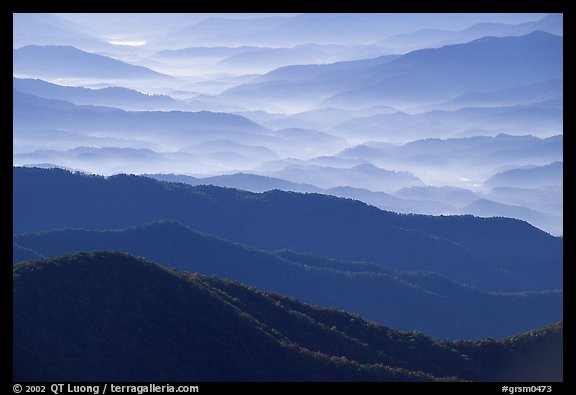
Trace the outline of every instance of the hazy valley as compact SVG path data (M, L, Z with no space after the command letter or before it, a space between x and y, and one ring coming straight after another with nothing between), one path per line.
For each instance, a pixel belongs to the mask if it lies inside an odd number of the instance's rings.
M563 260L563 14L13 14L13 189L14 377L23 380L174 380L178 381L341 380L485 380L519 381L562 380ZM160 355L156 369L143 363L138 353L145 348L150 355ZM69 335L70 347L58 363L46 355L60 353ZM125 359L116 359L109 354L117 347L126 347ZM238 327L238 334L217 326L218 319ZM83 361L74 373L75 362L92 351L99 357ZM186 354L197 353L207 361L205 367ZM141 331L114 322L139 322ZM41 320L48 323L44 332L34 328ZM110 341L95 339L105 332ZM206 338L206 343L181 339ZM56 323L65 316L69 326ZM205 318L186 319L187 313Z

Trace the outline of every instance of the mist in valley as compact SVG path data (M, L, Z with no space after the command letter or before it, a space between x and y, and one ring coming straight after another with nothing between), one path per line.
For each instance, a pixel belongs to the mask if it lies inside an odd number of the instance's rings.
M193 382L214 381L563 381L563 13L541 13L324 13L161 13L17 13L13 15L13 355L11 363L14 381Z
M275 189L333 195L359 200L385 210L408 213L515 217L556 236L563 234L563 14L71 14L14 14L13 69L13 162L15 166L57 167L108 176L122 173L145 174L153 178L194 184L212 184L260 192Z

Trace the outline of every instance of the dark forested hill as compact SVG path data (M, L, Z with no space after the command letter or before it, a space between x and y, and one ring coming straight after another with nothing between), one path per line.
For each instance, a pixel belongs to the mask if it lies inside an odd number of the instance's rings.
M489 290L516 291L558 289L562 287L562 239L551 236L522 221L503 218L478 218L470 216L444 216L404 215L383 211L360 202L323 195L272 191L260 194L212 186L192 186L161 182L143 177L121 175L107 178L73 173L58 169L14 168L14 216L13 229L15 233L63 228L105 229L120 228L160 220L175 220L200 231L259 248L270 249L285 249L348 260L362 260L401 270L435 271L454 280Z
M173 271L125 254L96 251L17 265L13 271L14 318L13 325L14 379L18 381L31 380L171 380L201 381L210 380L425 380L443 377L477 380L562 380L562 324L501 341L453 342L438 341L415 332L400 332L365 321L355 315L312 306L271 293L266 293L215 278Z
M459 284L440 276L427 273L407 273L388 270L374 264L333 260L315 256L299 254L291 251L271 252L257 250L197 232L173 222L160 222L121 230L106 231L66 230L14 235L14 244L39 256L57 256L69 253L103 250L116 250L155 261L176 269L196 272L236 280L248 285L294 297L306 302L335 307L360 314L365 317L404 330L418 330L435 337L455 339L470 339L488 337L501 338L562 319L562 291L508 294L491 293ZM33 259L19 252L15 257L15 262Z

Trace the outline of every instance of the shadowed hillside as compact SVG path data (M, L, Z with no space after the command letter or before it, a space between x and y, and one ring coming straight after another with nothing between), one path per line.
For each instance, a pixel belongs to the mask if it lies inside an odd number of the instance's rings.
M341 308L393 327L406 330L416 329L429 335L452 339L474 339L486 337L499 338L544 325L562 318L562 291L507 294L491 293L459 284L437 274L393 271L374 264L329 259L290 251L270 252L254 249L193 231L177 223L161 222L127 229L108 231L66 230L15 235L13 243L40 256L55 256L84 251L115 250L146 258L179 270L191 271L239 281L245 284L291 296L310 303Z
M429 380L440 376L480 380L561 379L562 324L500 342L441 342L417 333L399 332L363 320L358 316L308 305L270 293L265 293L211 277L176 272L128 255L108 252L96 252L27 263L15 266L13 274L14 316L14 380L184 380L189 381L224 380L327 380ZM510 368L526 366L532 369L523 373Z
M259 248L268 249L283 249L348 260L364 260L394 269L438 272L454 280L489 290L502 291L520 291L558 289L562 287L562 239L549 235L521 221L504 218L478 218L470 216L447 216L403 215L384 211L357 201L316 194L303 194L275 191L258 194L227 188L166 183L143 177L121 175L107 178L70 173L59 169L14 168L14 218L13 229L15 233L63 228L110 229L136 225L159 220L174 220L200 231Z

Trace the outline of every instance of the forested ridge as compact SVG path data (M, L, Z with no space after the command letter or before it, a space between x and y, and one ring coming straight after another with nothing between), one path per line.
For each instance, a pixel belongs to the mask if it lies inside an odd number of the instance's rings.
M410 380L522 380L541 381L562 379L562 322L500 341L493 340L449 342L435 339L416 332L402 332L364 320L360 316L307 304L269 292L263 292L218 278L177 271L126 254L98 251L24 263L13 268L14 321L14 379L19 380L199 380Z

